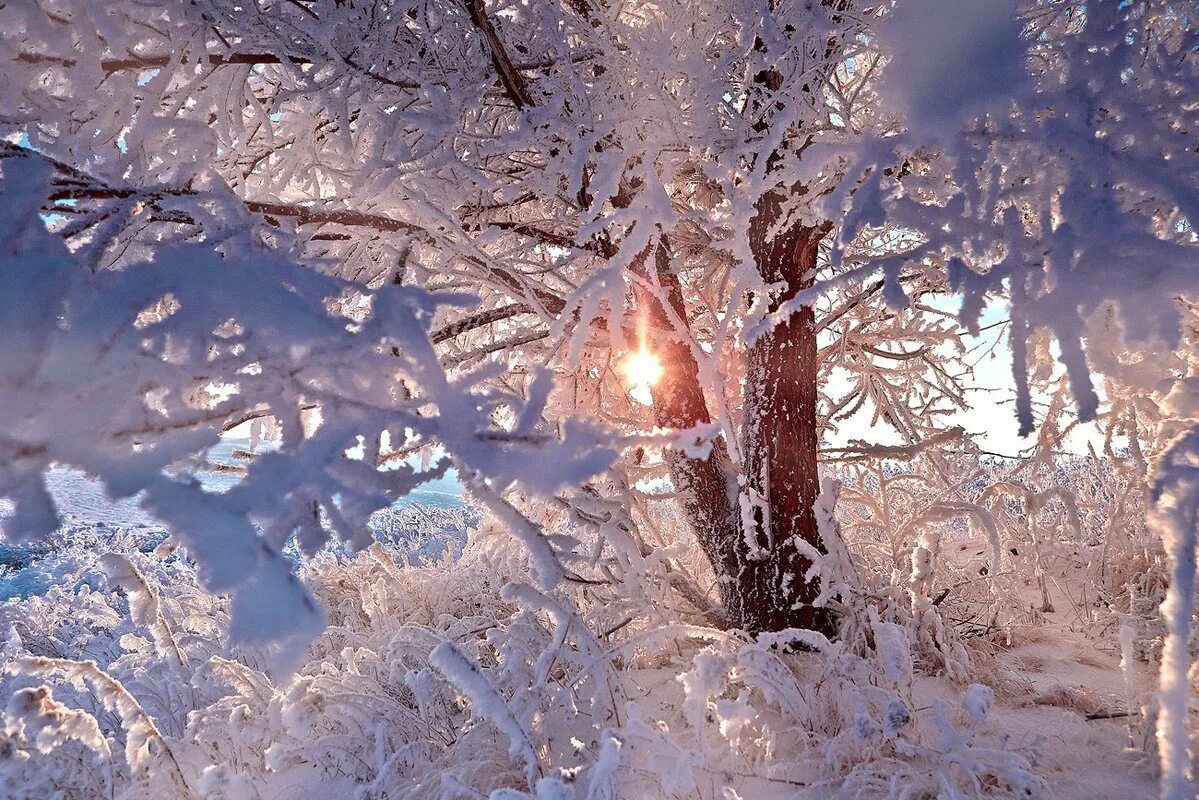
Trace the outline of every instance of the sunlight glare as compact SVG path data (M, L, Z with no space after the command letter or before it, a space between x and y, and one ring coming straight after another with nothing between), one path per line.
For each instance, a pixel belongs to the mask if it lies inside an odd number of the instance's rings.
M629 355L625 363L625 370L627 378L634 386L643 387L651 387L662 377L663 368L657 356L648 350L643 349Z

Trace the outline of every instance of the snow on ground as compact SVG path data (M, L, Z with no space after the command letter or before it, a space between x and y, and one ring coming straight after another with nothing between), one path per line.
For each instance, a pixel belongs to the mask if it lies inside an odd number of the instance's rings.
M1049 592L1055 611L1030 611L1030 623L1014 627L1010 644L997 640L991 661L999 702L989 715L982 733L1013 746L1034 748L1038 752L1037 771L1048 779L1058 800L1128 800L1157 797L1156 760L1147 754L1152 746L1140 724L1130 739L1130 697L1114 632L1100 638L1101 627L1085 619L1086 611L1062 587L1080 587L1082 576L1074 575L1075 582L1049 580ZM1156 667L1134 659L1131 665L1133 707L1156 689ZM932 700L945 690L937 679L924 678L917 693ZM1029 587L1021 594L1028 609L1039 606L1040 594Z
M1021 630L1011 647L995 649L993 665L996 702L976 735L976 744L1028 753L1039 775L1047 779L1055 800L1146 800L1157 796L1156 760L1147 754L1149 744L1141 734L1129 748L1127 694L1118 656L1100 648L1063 614L1047 614L1038 627ZM635 682L643 694L636 699L642 710L667 720L676 715L683 698L676 670L641 670ZM715 786L734 777L741 797L773 800L794 797L802 781L766 774L752 775L709 774ZM917 715L928 715L937 700L954 706L962 690L944 677L917 676L913 692ZM1156 677L1152 668L1140 663L1134 665L1136 692L1153 691ZM796 672L802 676L804 656L796 656Z
M901 734L933 750L907 760L895 757L886 741L876 744L880 766L866 765L856 792L826 796L874 797L893 769L928 770L926 775L905 775L904 782L933 784L960 753L1001 764L1011 756L1025 760L1059 800L1131 800L1156 796L1156 760L1138 706L1154 689L1154 664L1133 660L1131 698L1110 618L1098 621L1094 601L1078 594L1087 577L1076 559L1064 558L1049 571L1048 592L1054 610L1041 612L1042 597L1033 580L1018 583L1011 605L1029 610L1002 631L984 624L956 626L972 656L970 679L994 692L994 703L976 728L963 727L978 694L950 676L916 670L906 702L914 720ZM284 709L282 720L295 753L321 753L314 743L337 728L360 692L396 692L392 681L434 681L428 647L444 638L467 641L507 613L491 588L471 596L481 575L490 576L503 561L487 561L460 572L442 558L464 546L466 529L478 523L478 513L453 494L440 505L410 503L374 517L373 532L397 564L421 567L375 584L376 570L365 572L363 557L341 567L345 553L330 551L332 560L308 574L328 588L320 593L326 606L361 603L364 615L348 614L319 641L298 685L278 687L269 704ZM626 786L654 786L658 780L678 781L676 796L716 796L782 800L838 788L844 772L829 773L819 758L797 756L795 746L826 753L825 761L837 763L838 751L863 746L843 729L828 726L813 696L812 711L799 735L787 710L759 696L760 686L737 698L722 690L697 706L685 681L704 679L705 642L685 639L655 656L641 655L622 670L622 708L646 721L645 736L663 732L662 742L681 742L675 756L640 759L621 774ZM55 616L51 606L105 589L100 558L105 545L131 555L140 552L160 585L167 606L200 602L191 587L195 576L173 556L161 561L150 552L164 539L163 529L128 500L110 501L95 484L79 474L56 471L50 481L71 522L60 535L75 546L0 552L0 596ZM137 657L141 633L105 613L70 635L82 658L115 649L101 666L117 674ZM278 770L249 777L264 798L299 782L313 786L328 777L323 755L278 757ZM964 529L947 535L945 565L968 575L989 562L989 547ZM802 693L817 696L832 670L824 655L798 653L780 657ZM912 728L935 729L938 703L947 708L957 739L975 750L938 750L938 740L913 733ZM451 736L470 736L487 712L454 705ZM359 688L364 660L378 659L388 675L377 688ZM768 756L745 756L763 745L753 739L765 729L775 729L779 750ZM505 738L499 734L483 769L502 769ZM440 763L460 776L471 774L450 748ZM392 776L393 787L425 781L419 766L411 766L411 777ZM407 637L419 642L397 661L392 643ZM313 702L322 710L299 728L294 720ZM175 609L169 623L179 631L195 623ZM185 753L192 744L180 731L170 745ZM722 750L739 729L743 739L730 756ZM26 632L23 647L37 650L39 641ZM986 782L978 796L990 796L997 787ZM202 670L187 680L203 687ZM419 735L400 725L395 736ZM323 676L319 694L313 687L314 675ZM705 723L722 731L717 737L704 730ZM258 715L264 699L247 705ZM727 649L721 657L743 657ZM354 780L336 785L348 791Z

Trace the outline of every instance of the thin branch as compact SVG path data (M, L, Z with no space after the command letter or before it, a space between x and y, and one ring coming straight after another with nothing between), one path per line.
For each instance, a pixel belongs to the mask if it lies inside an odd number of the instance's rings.
M516 303L484 311L464 317L435 331L431 337L434 344L440 343L474 329L499 321L523 314L531 313L532 309L527 304L521 303Z
M493 353L544 339L550 335L549 330L540 330L525 334L521 334L463 354L448 357L444 360L448 366L456 366Z
M426 236L427 232L421 227L386 216L364 212L342 209L326 210L313 206L272 203L247 200L243 203L248 210L269 217L286 217L295 219L301 224L336 224L352 227L365 227L384 232L403 232L408 234Z
M266 53L233 53L229 54L211 53L205 55L200 63L205 63L211 66L277 64L289 63L297 65L303 65L312 63L310 59L294 56L281 57ZM107 59L101 60L100 67L107 75L122 71L155 69L169 66L176 57L173 55L151 55ZM54 64L69 68L74 67L77 63L76 59L50 54L22 52L17 55L14 60L31 64Z

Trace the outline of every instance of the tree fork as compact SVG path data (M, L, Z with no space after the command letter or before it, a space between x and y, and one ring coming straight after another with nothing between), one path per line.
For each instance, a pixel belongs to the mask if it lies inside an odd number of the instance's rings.
M668 448L665 458L688 520L718 580L728 622L752 633L797 627L833 634L836 622L826 610L811 605L820 592L818 582L804 580L811 563L801 556L791 539L796 535L822 550L813 506L818 492L816 404L816 333L811 308L806 308L759 340L749 351L745 440L750 486L766 502L751 539L745 536L738 508L738 491L723 438L714 440L707 458L693 458L677 448ZM647 266L649 248L634 261L638 302L649 329L657 334L654 346L663 366L663 376L653 388L655 424L665 428L687 428L711 422L695 356L678 323L689 324L681 286L671 266L668 245L660 241L654 248L653 276ZM765 238L779 217L782 200L771 193L760 204L749 230L756 264L770 283L786 282L786 289L771 301L771 311L809 285L820 241L828 228L792 227L770 240Z

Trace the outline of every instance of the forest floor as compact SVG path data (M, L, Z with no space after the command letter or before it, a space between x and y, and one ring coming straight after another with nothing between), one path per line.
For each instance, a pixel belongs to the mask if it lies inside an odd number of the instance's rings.
M1041 604L1041 592L1030 587L1019 596L1029 610L1028 622L977 637L969 648L974 665L968 678L993 689L995 701L974 737L975 746L1023 754L1034 764L1036 774L1047 781L1052 800L1149 800L1158 796L1157 756L1152 727L1141 724L1139 704L1156 691L1156 664L1134 661L1127 683L1120 661L1118 634L1087 617L1086 608L1060 586L1079 587L1078 574L1048 587L1054 611L1032 610ZM684 699L673 670L646 670L639 679L643 696L637 700L644 712L665 719L676 717ZM795 797L804 782L760 775L730 775L709 774L716 790L707 786L709 795L718 796L721 780L735 780L736 797L775 800ZM943 676L916 673L912 694L916 714L927 714L939 700L952 707L961 701L963 686ZM816 675L805 675L807 656L797 655L792 667L802 681ZM988 787L983 786L980 796L989 796Z
M910 697L913 716L929 715L938 700L957 708L966 682L982 683L994 691L994 703L974 736L974 746L1020 754L1034 763L1034 772L1048 783L1054 800L1147 800L1157 796L1156 756L1151 727L1140 720L1140 705L1156 691L1156 664L1135 660L1127 677L1121 665L1118 625L1111 613L1099 614L1077 551L1053 562L1065 568L1050 571L1047 589L1053 611L1041 611L1042 595L1031 578L1005 600L1026 611L1001 627L956 623L973 663L964 682L917 671ZM808 779L801 769L772 772L767 764L755 764L751 774L725 772L717 759L689 763L705 796L765 800L795 798ZM693 652L684 644L675 659L630 671L626 697L650 720L668 721L673 729L681 724L686 702L679 677ZM444 538L448 531L465 531L466 518L447 510L406 508L395 512L379 534L384 542L415 544L416 530ZM68 558L62 563L43 557L0 572L0 590L7 579L10 595L36 595L79 566ZM955 566L959 574L976 575L988 552L980 541L954 542L963 561ZM97 519L100 511L143 538L159 530L116 510L78 505ZM801 686L812 686L806 671L820 669L821 660L814 654L793 654L787 660ZM323 658L332 675L346 668L342 657L330 652ZM150 550L136 535L131 542L134 550ZM733 781L736 794L720 794ZM663 761L656 765L665 771L675 768ZM990 787L981 787L980 796L988 796Z
M1049 781L1056 800L1131 800L1158 796L1154 741L1148 740L1137 710L1129 716L1130 698L1140 698L1156 690L1156 666L1134 660L1128 685L1121 665L1117 631L1103 630L1088 615L1079 598L1070 596L1062 586L1080 587L1086 576L1075 574L1049 580L1048 589L1053 611L1034 610L1041 602L1040 594L1030 587L1023 599L1030 610L1028 624L1014 626L1007 637L994 637L974 679L992 686L997 700L979 733L999 744L1036 753L1038 773ZM948 695L943 679L920 677L915 694L926 705Z
M1041 625L1022 632L1011 648L1000 648L995 657L996 675L1006 684L980 733L1006 738L1010 746L1034 746L1039 755L1038 772L1049 781L1058 800L1122 800L1157 796L1155 765L1140 734L1131 743L1127 715L1128 695L1118 656L1100 648L1072 625L1056 618L1065 614L1047 613ZM1145 664L1135 664L1136 695L1151 688L1153 676ZM939 691L933 680L927 679L931 696Z

